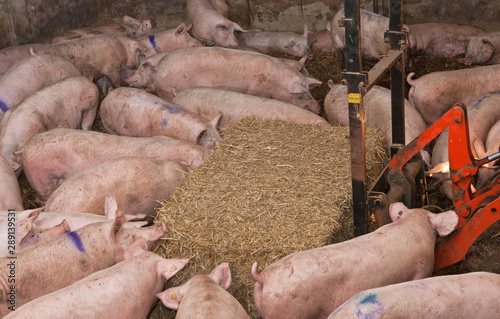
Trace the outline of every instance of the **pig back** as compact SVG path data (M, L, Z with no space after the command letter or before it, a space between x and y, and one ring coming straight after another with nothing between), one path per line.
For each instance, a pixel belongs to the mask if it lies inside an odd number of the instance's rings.
M59 56L49 55L35 55L23 59L18 62L9 68L5 74L0 79L0 109L4 112L9 108L11 108L29 96L43 88L52 84L63 78L70 76L78 76L82 73L68 60Z
M168 102L157 96L136 88L120 88L110 92L102 102L100 111L103 124L107 132L119 135L140 137L165 136L197 143L204 132L211 129L207 123L197 116L189 113L180 107Z
M220 125L220 130L232 126L245 117L252 117L264 119L276 119L288 121L298 124L309 124L328 125L328 123L321 117L309 111L299 108L292 104L273 99L254 96L226 90L222 90L205 87L191 87L180 92L176 95L172 102L180 106L187 111L200 116L207 121L213 118L219 114L222 114Z
M127 214L133 215L142 214L153 215L156 208L161 207L160 201L168 199L175 189L181 185L188 170L188 166L166 159L157 159L133 157L117 157L100 164L67 179L53 192L46 202L45 209L51 212L74 212L105 215L105 193L114 197L121 211Z
M267 55L253 52L214 47L195 47L174 51L159 61L157 68L154 83L158 96L170 102L174 98L176 93L193 86L202 86L216 88L258 96L272 98L291 103L302 108L308 108L307 104L315 99L310 96L308 79L297 71L290 68L280 61Z

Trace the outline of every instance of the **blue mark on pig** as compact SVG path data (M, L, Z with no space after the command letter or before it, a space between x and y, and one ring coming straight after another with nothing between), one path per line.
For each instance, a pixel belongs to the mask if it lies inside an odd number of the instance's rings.
M363 298L356 304L355 310L356 318L361 319L375 319L380 318L384 311L384 308L382 304L378 299L376 294L369 294Z
M494 91L483 95L477 100L475 102L473 105L473 106L477 107L485 100L491 98L492 95L496 95L500 94L500 91Z
M1 100L0 101L0 110L5 113L9 108L5 102Z
M156 51L157 48L154 35L150 35L148 36L150 44L151 44Z
M366 15L371 16L377 17L380 15L367 11L361 10L361 14L362 13Z
M161 128L165 128L168 124L168 119L164 117L164 119L163 117L160 123Z
M67 234L71 239L76 248L81 252L85 253L84 247L79 234L73 231L72 232L68 232Z

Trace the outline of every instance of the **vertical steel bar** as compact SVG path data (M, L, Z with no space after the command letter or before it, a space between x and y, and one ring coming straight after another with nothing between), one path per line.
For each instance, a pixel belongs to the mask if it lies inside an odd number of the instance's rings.
M405 144L404 92L405 86L405 53L403 49L402 57L391 69L391 100L392 114L391 118L392 124L392 134L391 157L395 155ZM402 32L403 21L402 4L403 0L390 0L390 12L389 31ZM394 37L390 41L391 50L400 50L402 46L401 43L397 43Z
M349 123L351 156L352 192L354 227L354 235L357 236L368 233L368 208L366 182L365 143L365 135L363 99L363 87L364 83L360 83L362 77L359 76L361 71L362 61L360 50L362 45L360 37L360 10L358 0L345 0L344 10L345 14L345 19L344 24L345 28L346 48L346 65L347 73L352 72L343 78L347 81L348 95Z

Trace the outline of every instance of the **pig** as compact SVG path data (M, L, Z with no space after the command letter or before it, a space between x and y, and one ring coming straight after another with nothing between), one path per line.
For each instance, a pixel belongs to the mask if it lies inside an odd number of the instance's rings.
M365 113L363 117L367 126L373 126L378 127L385 137L386 141L386 148L389 152L392 144L391 105L391 90L375 85L368 91L364 97L364 103ZM324 107L325 114L330 124L334 125L337 123L344 126L349 126L349 117L347 103L347 88L345 85L335 84L330 80L328 83L330 90L325 98ZM409 143L423 132L428 127L420 113L405 98L405 144Z
M146 319L151 309L156 303L157 299L156 294L162 290L165 282L181 270L190 259L165 259L150 251L146 251L147 247L143 240L139 239L125 252L125 260L109 268L101 270L76 282L69 286L26 303L4 318L64 318L71 312L71 317L85 319L89 318Z
M375 63L381 59L385 55L389 52L390 48L385 42L384 34L389 28L389 18L383 16L375 13L364 10L360 10L360 39L363 44L360 49L362 57L367 63ZM344 8L342 8L333 16L331 24L332 42L337 49L345 49L345 30L339 26L339 20L345 17ZM407 25L403 25L403 31L409 32L409 28Z
M134 18L124 15L122 23L115 23L91 27L77 29L71 30L59 36L52 38L48 43L57 43L62 41L103 34L127 35L133 38L137 38L142 36L151 30L152 26L150 20L140 21Z
M492 319L497 318L500 311L500 275L486 272L475 272L463 274L440 276L423 279L410 282L400 283L364 291L357 294L343 304L330 315L328 319L383 318L405 318L410 319L425 318L448 319L464 319L473 318Z
M7 283L10 270L15 269L15 298L9 297L10 287L6 285L1 287L0 316L4 316L11 311L36 298L66 287L83 278L102 269L108 268L124 260L127 248L141 237L145 239L149 250L155 242L167 232L165 224L137 229L123 227L126 221L122 212L117 209L116 203L108 196L106 206L108 219L104 222L90 224L80 229L24 249L15 255L15 261L2 257L0 267L0 280Z
M187 166L171 160L160 158L156 159L135 157L117 157L66 179L49 197L45 205L46 210L52 212L74 212L104 215L104 194L110 194L116 201L122 212L129 215L142 214L156 217L156 209L161 207L160 201L167 200L176 188L180 187L188 170Z
M42 204L46 201L52 192L66 179L80 172L87 170L112 158L126 156L135 156L153 158L167 158L197 168L209 154L209 150L193 143L162 136L144 138L138 137L123 137L92 131L85 131L69 129L55 129L34 136L24 148L22 155L24 173L31 187L37 194L37 201Z
M47 55L43 56L31 56L21 60L9 68L5 74L0 79L0 119L8 109L13 107L29 96L45 87L55 83L63 78L73 76L81 76L81 72L69 61L59 56Z
M34 222L38 218L41 208L36 209L17 212L12 211L6 212L0 212L0 226L2 227L0 231L0 259L14 253L19 252L20 250L51 239L68 232L71 230L67 222L63 220L58 224L44 229L37 226Z
M64 220L72 231L74 231L92 223L101 222L105 221L107 217L102 215L90 214L84 214L77 212L49 212L45 210L39 213L39 215L35 222L35 226L42 228L52 228L59 224ZM147 216L138 214L130 215L126 214L125 216L127 221L125 225L127 227L140 227L148 225L148 221L145 220Z
M157 53L171 51L189 47L203 46L202 42L192 37L188 32L191 29L192 25L185 26L185 23L181 23L177 28L169 29L156 33L144 36L137 39L138 42L148 49L146 56L150 56Z
M147 48L135 40L129 37L109 34L96 35L97 36L65 41L49 45L33 54L48 54L61 56L69 60L81 71L82 75L87 77L93 81L99 80L102 76L106 76L115 87L120 87L120 72L123 67L132 68L137 68L140 62L140 54L147 54Z
M234 30L244 32L246 31L236 23L229 20L222 14L217 11L209 0L187 0L186 9L188 22L193 25L191 32L195 38L209 45L215 45L225 47L234 47L239 44L234 34Z
M364 290L427 277L432 274L434 263L434 250L436 239L436 232L442 236L451 233L458 223L458 217L454 211L448 211L437 215L423 209L408 209L401 201L390 205L389 211L391 218L394 222L383 226L371 233L340 243L294 253L270 265L261 274L257 273L257 263L253 264L251 272L253 278L256 282L254 288L254 298L258 312L262 318L286 318L291 319L326 318L334 310L357 293Z
M408 95L408 99L412 104L421 114L428 125L431 125L447 111L457 102L462 102L467 105L477 97L488 92L492 92L500 89L500 83L496 80L500 71L500 65L492 65L465 69L448 71L434 72L429 73L415 80L413 79L414 73L407 74L407 82L411 85Z
M325 29L321 30L317 32L313 32L309 31L308 36L307 34L308 43L311 48L315 48L320 50L324 52L330 52L334 51L334 46L332 41L331 28L331 21L328 21Z
M210 119L219 114L222 114L219 129L222 131L235 124L244 117L252 117L264 119L274 119L287 121L298 124L314 124L322 126L329 126L329 123L321 117L309 111L299 108L292 104L272 99L254 96L236 92L205 87L192 87L179 92L175 97L172 102L189 112L197 115L206 120Z
M96 115L99 98L99 93L96 86L85 77L80 76L76 77L68 77L42 89L27 98L14 107L8 110L0 122L0 153L12 166L18 177L22 171L20 153L26 143L36 134L59 127L74 128L81 128L85 130L91 130Z
M223 89L258 96L272 98L293 104L301 108L307 109L319 115L321 109L319 105L309 92L309 85L322 84L316 79L307 77L277 59L264 54L216 47L197 47L173 51L159 61L154 76L154 87L158 96L171 103L176 93L193 86L204 86Z
M17 177L14 172L13 168L9 162L0 154L0 211L13 210L20 211L24 210L21 192L19 183Z
M500 121L500 109L497 107L500 102L500 91L493 91L479 96L467 105L467 110L469 129L469 139L472 151L475 152L476 157L481 158L490 155L499 150L496 146L496 123ZM437 138L433 148L431 161L432 167L426 174L443 181L440 190L450 199L452 199L452 190L449 172L448 141L448 131L447 129ZM486 184L487 180L496 172L495 162L483 165L478 171L474 186L478 189L483 188ZM485 144L489 145L488 151L485 151ZM490 131L491 133L489 143L487 142Z
M156 96L143 90L135 88L123 87L111 91L103 100L100 107L100 113L102 122L104 127L108 133L119 135L142 137L159 136L167 136L178 139L189 141L210 149L215 145L218 145L221 139L217 129L218 123L221 115L217 115L208 123L198 116L187 112L183 109Z
M209 274L198 274L189 279L186 283L181 286L167 289L163 292L157 294L158 298L162 301L165 306L172 309L177 309L176 319L197 318L248 319L249 316L239 302L226 290L231 283L231 274L228 263L221 263Z
M139 87L150 93L155 93L154 80L154 75L156 71L156 67L160 60L165 56L170 54L170 51L155 54L145 58L136 70L132 70L132 74L131 74L123 80L128 85L134 87Z
M487 135L485 145L480 139L476 139L473 143L473 146L478 158L483 158L491 155L500 151L500 119L492 126ZM477 190L481 189L486 186L491 182L490 179L491 177L495 176L498 169L498 159L493 161L486 164L482 165L478 172L477 178L475 184Z
M410 56L414 56L421 55L448 58L454 57L465 53L466 43L466 38L484 33L484 29L476 26L470 25L450 23L423 23L421 24L408 25L409 31L409 36L408 34Z
M490 32L488 33L478 34L468 37L466 41L466 45L464 63L469 66L476 64L487 64L485 65L500 64L500 32Z
M239 33L237 34L237 38L240 44L253 47L264 53L270 53L274 51L279 52L286 53L290 55L301 57L310 53L310 48L307 41L308 31L307 24L304 24L304 32L300 35L294 32L274 31L276 32L266 31L259 31L255 32L251 31Z
M30 56L31 56L31 50L39 50L46 46L46 43L33 43L27 44L7 47L0 50L0 70L7 69L21 60Z

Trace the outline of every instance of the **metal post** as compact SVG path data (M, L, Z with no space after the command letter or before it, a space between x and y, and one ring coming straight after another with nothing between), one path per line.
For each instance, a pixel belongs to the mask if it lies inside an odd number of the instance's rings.
M345 0L344 11L346 17L340 21L345 27L346 51L345 49L346 63L346 72L342 72L342 83L347 85L348 97L351 157L352 190L353 200L354 235L358 236L368 232L368 210L366 180L365 143L365 129L363 100L364 90L363 86L367 83L367 78L366 74L361 73L362 59L360 54L360 50L362 43L359 35L360 29L360 8L357 0Z

